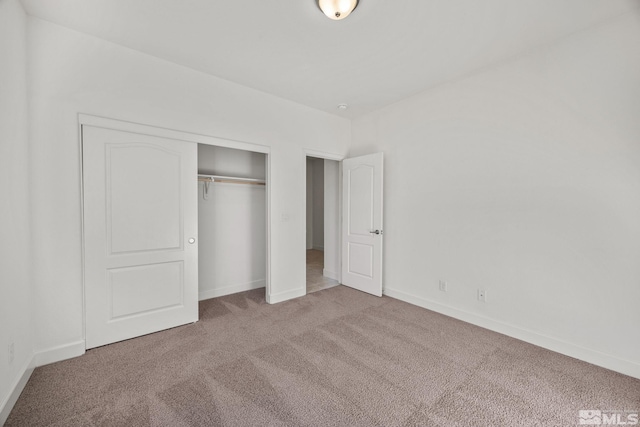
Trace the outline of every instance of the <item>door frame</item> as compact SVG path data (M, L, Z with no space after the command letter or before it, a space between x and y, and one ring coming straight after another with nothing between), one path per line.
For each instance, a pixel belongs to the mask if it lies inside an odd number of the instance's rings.
M319 158L325 160L331 160L339 162L338 185L338 201L339 213L340 213L337 226L340 234L342 236L342 165L342 161L348 156L340 154L304 148L303 151L302 160L304 169L306 172L307 157ZM338 282L342 284L341 270L342 272L342 246L341 237L337 249L339 262L338 271L339 278ZM303 211L306 213L306 200L307 196L306 185L305 188L305 197L301 200L304 207ZM303 258L306 263L306 240L303 246ZM305 227L303 235L306 235L306 214L305 216L304 227ZM306 294L306 280L305 283L305 296Z
M271 293L271 217L270 213L271 201L271 150L269 146L260 144L192 133L188 132L155 126L80 113L78 117L80 181L80 191L81 247L81 273L82 287L81 291L82 303L82 334L86 350L86 329L85 272L85 242L84 205L83 160L83 139L82 126L89 126L165 138L200 144L250 151L265 154L266 160L266 201L265 205L266 231L266 274L265 299L269 302ZM193 178L195 186L197 176Z

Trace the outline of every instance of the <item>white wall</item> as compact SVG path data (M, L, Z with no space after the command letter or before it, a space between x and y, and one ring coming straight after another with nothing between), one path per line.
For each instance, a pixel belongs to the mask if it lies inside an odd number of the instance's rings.
M354 121L351 155L385 151L385 243L384 284L386 293L482 325L639 377L640 371L640 176L640 18L637 11L464 79L425 92ZM489 301L480 304L475 296L478 288L486 289ZM449 288L447 294L438 290L438 279L447 280Z
M312 172L313 176L312 181L312 197L313 223L312 227L313 241L312 248L318 250L324 250L324 175L324 159L314 158L312 160L313 167Z
M200 144L198 146L198 173L225 176L229 176L243 178L266 179L266 169L265 154L243 150Z
M264 287L266 283L266 186L226 183L210 183L206 192L204 182L198 182L198 231L199 245L198 268L199 296L201 300L253 289ZM265 155L260 153L198 144L198 172L206 174L259 179L265 179Z
M340 163L333 160L324 160L324 270L323 274L328 277L336 280L340 280L341 269L340 250L341 246L340 241L340 220L341 216L340 193Z
M349 121L213 77L34 18L29 18L30 111L31 115L33 219L34 247L32 261L35 277L36 342L42 362L76 355L83 345L82 285L81 266L80 160L77 113L85 113L206 135L270 146L270 179L271 263L270 274L272 303L305 294L305 262L303 249L305 242L305 181L304 148L344 154L350 137Z
M324 250L324 160L319 158L307 157L306 162L307 171L306 176L306 249Z
M31 274L31 234L29 228L30 215L29 192L30 171L29 164L27 92L27 17L18 0L0 0L0 426L4 423L21 387L20 381L28 377L33 356L33 343L32 322L33 312ZM15 358L9 363L8 348L13 342Z
M313 200L313 159L308 157L306 159L306 196L305 200L306 220L306 249L309 250L313 248Z

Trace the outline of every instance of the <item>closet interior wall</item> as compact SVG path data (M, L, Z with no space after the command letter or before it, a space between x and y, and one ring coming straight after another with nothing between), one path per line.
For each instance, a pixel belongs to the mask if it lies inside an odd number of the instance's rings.
M206 183L198 180L199 290L199 299L202 300L243 291L266 287L266 186L227 182L218 182ZM266 154L214 146L198 144L198 174L266 180Z

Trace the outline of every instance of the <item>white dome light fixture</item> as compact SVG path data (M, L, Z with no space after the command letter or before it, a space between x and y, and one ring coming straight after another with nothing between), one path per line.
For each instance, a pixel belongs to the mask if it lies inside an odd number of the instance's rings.
M359 1L357 0L317 0L318 6L327 17L333 20L341 20L347 17L357 6Z

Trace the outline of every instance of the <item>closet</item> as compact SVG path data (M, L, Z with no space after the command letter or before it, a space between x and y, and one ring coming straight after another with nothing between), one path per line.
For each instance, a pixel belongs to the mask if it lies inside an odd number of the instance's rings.
M266 226L266 154L203 144L198 144L198 228L199 244L198 265L199 299L203 300L253 289L264 288L266 284L267 259Z
M268 150L261 146L87 115L79 115L82 138L83 243L85 315L85 348L92 348L198 321L198 300L264 287L267 283L267 170Z

